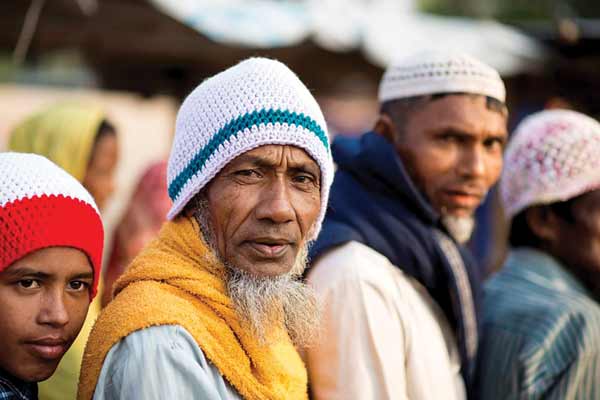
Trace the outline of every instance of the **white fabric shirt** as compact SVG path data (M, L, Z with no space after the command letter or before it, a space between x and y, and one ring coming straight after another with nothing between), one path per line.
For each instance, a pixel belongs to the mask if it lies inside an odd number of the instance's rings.
M306 350L304 355L309 373L309 381L314 400L342 399L346 400L359 399L466 400L465 386L460 373L460 359L454 334L442 311L422 285L391 264L389 260L369 247L357 242L350 242L331 250L319 259L309 274L308 281L315 289L323 308L321 337L318 344Z
M153 326L133 332L115 344L105 358L93 397L94 400L162 400L166 399L241 400L240 396L206 357L201 349L188 331L180 325Z

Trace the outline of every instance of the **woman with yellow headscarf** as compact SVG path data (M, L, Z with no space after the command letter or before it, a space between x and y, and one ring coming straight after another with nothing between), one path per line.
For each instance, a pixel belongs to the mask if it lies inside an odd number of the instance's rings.
M103 208L114 189L114 173L118 156L118 146L115 128L109 123L104 113L98 107L73 103L61 103L32 115L15 127L9 138L8 150L18 152L35 153L44 156L57 164L79 180L94 198L99 208ZM67 400L76 398L77 386L83 351L92 326L100 311L100 295L90 306L85 323L77 339L65 355L53 376L39 385L39 399L44 400Z

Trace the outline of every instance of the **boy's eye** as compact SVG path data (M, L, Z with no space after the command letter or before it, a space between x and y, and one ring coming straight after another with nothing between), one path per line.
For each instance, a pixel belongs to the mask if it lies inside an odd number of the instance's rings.
M19 281L18 280L18 285L23 288L28 289L32 289L41 287L40 286L39 281L32 279L23 279Z
M85 282L81 281L73 281L69 282L69 289L77 291L79 291L87 289L89 286L89 284Z

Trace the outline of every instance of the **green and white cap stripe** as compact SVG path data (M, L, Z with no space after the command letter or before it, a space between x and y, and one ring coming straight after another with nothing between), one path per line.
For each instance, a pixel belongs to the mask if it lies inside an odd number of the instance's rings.
M333 165L324 117L314 97L294 73L286 66L278 61L262 58L250 58L204 81L186 98L178 113L175 136L168 165L168 189L173 205L168 214L169 220L178 215L185 206L220 170L238 155L260 146L270 144L294 145L304 149L319 165L321 172L321 212L315 231L315 236L320 229L325 212L329 190L333 177Z

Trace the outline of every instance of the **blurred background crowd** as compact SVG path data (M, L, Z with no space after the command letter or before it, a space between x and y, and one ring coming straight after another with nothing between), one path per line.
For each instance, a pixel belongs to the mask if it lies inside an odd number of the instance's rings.
M170 205L166 190L165 165L179 103L199 82L249 56L258 55L279 59L297 73L317 98L323 110L332 135L359 135L371 127L377 115L377 86L384 69L393 59L421 50L456 50L468 53L496 68L506 83L510 130L524 117L543 108L570 108L598 118L600 111L600 3L592 0L160 0L3 0L0 4L0 150L19 148L48 155L57 148L68 149L68 158L89 159L82 153L100 149L100 133L104 128L119 145L98 156L99 171L85 171L89 166L74 166L70 173L79 178L99 202L106 225L105 289L109 286L140 249L156 233ZM506 228L496 196L490 196L478 212L478 228L470 244L486 273L500 266L505 250ZM89 132L88 145L74 142L65 128L59 136L50 133L56 125ZM110 295L107 288L101 300L106 303ZM11 137L21 130L18 140Z
M28 115L64 101L99 107L116 130L120 149L115 175L115 189L103 210L108 229L108 243L120 244L132 235L126 229L114 229L121 219L138 219L137 225L146 225L127 202L144 191L142 175L168 155L178 104L200 81L251 55L260 55L280 59L299 75L320 101L332 134L357 135L369 129L377 114L376 88L383 71L392 59L421 50L449 49L467 52L498 69L507 85L510 129L526 115L544 108L571 108L597 117L600 113L600 102L594 97L600 90L600 4L590 0L548 0L522 1L481 0L303 0L290 1L250 0L51 0L11 1L0 2L0 149L6 149L10 132ZM479 211L478 231L470 244L486 271L495 269L503 256L504 227L493 195ZM113 261L130 250L119 250ZM158 203L169 201L165 195Z

